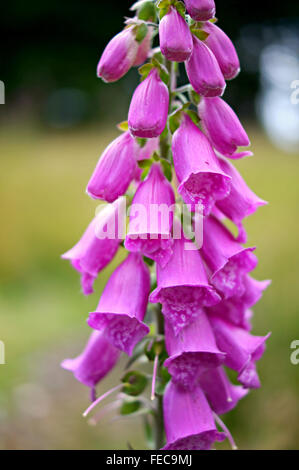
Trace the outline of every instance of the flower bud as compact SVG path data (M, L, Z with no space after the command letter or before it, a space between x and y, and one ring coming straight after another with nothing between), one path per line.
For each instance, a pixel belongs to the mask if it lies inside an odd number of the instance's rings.
M159 26L160 47L163 55L170 61L182 62L186 60L190 57L193 47L192 36L189 27L175 7L171 7L166 15L162 19Z
M92 198L105 200L108 202L112 202L125 193L134 177L136 172L136 160L135 156L136 150L136 145L134 140L130 134L126 132L113 141L105 150L100 159L87 186L87 192Z
M192 18L196 21L206 21L214 17L216 11L215 4L214 0L185 0L185 4L188 12Z
M224 156L234 159L238 159L243 157L252 155L252 153L247 151L238 153L238 146L246 147L250 145L250 142L246 132L232 108L222 99L217 97L210 99L201 98L198 108L198 113L202 121L204 131L214 147Z
M133 31L133 28L127 28L112 38L106 47L97 66L97 76L103 79L104 82L115 82L124 76L133 65L138 51L139 45L135 38Z
M215 24L210 22L206 22L203 27L203 30L209 34L209 35L205 41L205 43L211 50L215 56L225 79L228 80L232 79L236 77L240 71L240 64L238 56L234 46L232 42L228 36Z
M160 78L157 70L153 69L145 80L141 82L134 92L129 109L128 120L129 128L132 134L137 137L150 138L159 136L163 131L167 121L169 102L169 95L167 86L165 84Z
M204 42L193 36L193 51L186 63L186 71L190 82L196 92L205 97L210 97L221 96L224 92L226 85L224 78L216 58L212 52L204 43Z

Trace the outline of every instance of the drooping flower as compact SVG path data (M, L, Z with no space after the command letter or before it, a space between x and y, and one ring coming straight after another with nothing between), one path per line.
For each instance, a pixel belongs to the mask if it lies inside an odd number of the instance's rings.
M88 324L93 328L104 332L106 337L114 346L130 355L131 355L136 344L149 332L149 328L143 321L146 311L150 286L150 277L148 269L139 254L131 253L112 274L106 285L102 294L97 308L95 312L90 313L88 320Z
M214 335L205 312L202 311L193 322L191 322L176 335L171 324L167 320L165 323L165 335L166 347L169 357L164 363L164 365L172 376L173 381L189 389L193 388L196 383L203 372L208 369L217 367L225 360L225 355L217 348Z
M203 306L209 306L214 305L220 301L220 297L209 283L201 257L193 242L186 239L182 231L179 237L174 239L173 250L173 254L168 263L163 268L158 264L156 268L157 272L157 288L150 294L150 302L155 303L161 303L163 313L174 329L176 335L185 327L197 318L201 314ZM179 223L176 219L173 223L176 227Z
M226 353L225 362L226 366L238 372L238 381L246 388L260 388L260 382L257 374L255 364L263 355L265 348L265 343L270 334L263 337L258 336L254 336L244 329L236 326L215 315L210 314L209 318L214 331L217 345L220 349Z
M197 204L203 204L203 214L208 215L216 201L221 199L228 195L230 188L230 183L231 177L225 174L221 169L218 163L217 158L208 140L198 127L192 121L189 116L184 115L180 126L174 133L172 142L173 160L176 173L179 184L178 191L181 195L185 203L191 205L191 209L194 211Z
M62 259L69 259L72 265L81 275L81 283L84 295L93 294L93 283L99 272L107 266L113 259L118 249L122 236L123 229L122 218L118 215L124 202L123 198L120 198L112 204L107 206L95 217L86 230L82 237L76 245L68 251L62 255ZM113 228L109 234L109 227Z
M232 410L242 398L248 394L248 390L242 386L232 384L229 380L223 368L223 367L209 369L203 372L199 379L199 384L206 396L211 407L216 414L224 414Z
M133 66L139 66L145 62L147 58L151 48L152 35L153 33L153 28L149 27L148 26L148 31L145 37L141 43L139 44L136 57Z
M246 243L247 236L242 223L243 219L256 211L258 207L265 205L267 202L261 199L251 190L235 167L229 162L223 159L219 159L219 164L222 170L231 177L231 189L229 194L222 200L217 201L216 208L220 210L222 214L235 223L238 228L239 232L237 239L240 243Z
M212 412L203 392L199 386L190 391L183 388L171 381L170 381L166 388L163 399L163 405L164 419L167 443L163 450L209 450L214 442L222 442L225 438L225 434L218 431L216 427Z
M214 17L216 12L215 1L213 0L185 0L185 3L187 10L193 20L197 21L206 21Z
M146 79L139 84L134 93L130 105L128 117L128 123L130 131L134 136L144 138L151 138L159 136L163 131L165 127L168 115L169 99L169 93L166 84L162 81L156 68L153 68L150 72Z
M105 150L100 158L87 187L87 192L90 197L97 199L102 199L111 202L115 201L118 197L123 195L127 190L136 172L136 144L129 132L125 132L113 141Z
M168 262L172 254L172 250L173 240L171 235L173 219L173 213L175 201L175 197L172 187L163 174L160 164L157 163L152 165L150 172L145 181L140 184L135 194L130 211L130 223L128 232L125 243L125 247L132 252L140 252L144 255L156 261L163 266Z
M222 301L216 305L209 308L209 311L225 319L235 325L245 329L250 330L250 320L251 316L249 314L250 310L261 298L264 290L270 285L271 281L267 280L263 281L258 281L247 275L245 275L243 280L244 286L244 293L240 296L236 295L228 299Z
M102 332L93 331L82 353L74 359L67 359L62 362L61 365L64 369L71 371L76 379L88 387L92 389L111 371L116 364L120 356L120 351L110 344L104 336Z
M222 99L218 97L207 99L202 97L198 106L198 113L202 121L202 124L204 131L214 147L224 156L234 159L239 159L247 156L251 156L253 152L245 151L238 152L238 146L249 146L250 142L248 137L237 116L230 106Z
M189 27L184 19L175 7L170 7L168 13L164 16L160 22L159 27L160 48L163 55L170 61L183 62L189 58L191 54L193 46L192 36Z
M187 74L190 82L195 91L201 95L207 97L216 97L221 96L224 92L226 85L223 75L216 59L213 53L204 42L193 36L193 49L191 55L185 64Z
M106 47L97 66L97 76L101 78L106 82L115 82L124 76L133 65L137 55L139 47L139 45L135 38L134 32L132 27L125 29L121 32L112 38Z
M227 228L213 216L205 217L203 225L203 244L201 250L202 255L210 271L210 281L217 290L220 291L224 298L229 298L233 296L239 296L243 295L245 288L244 280L245 274L253 270L257 265L257 259L253 252L255 248L245 248L237 242Z
M238 56L234 46L232 42L229 37L225 34L223 30L219 28L216 24L208 21L203 24L203 30L210 35L205 39L205 44L210 48L217 60L221 70L225 79L228 80L232 79L236 77L240 71L240 64Z

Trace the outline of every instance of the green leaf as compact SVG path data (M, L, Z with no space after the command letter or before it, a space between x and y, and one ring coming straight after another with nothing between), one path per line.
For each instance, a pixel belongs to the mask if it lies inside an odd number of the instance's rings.
M144 390L146 386L148 381L146 376L140 372L136 371L129 371L121 379L124 384L122 391L128 395L133 396L137 396L141 394Z
M148 29L146 25L147 24L142 23L142 24L136 26L135 29L135 38L137 42L141 43L147 35Z
M142 406L142 402L137 400L133 401L124 401L120 409L120 414L123 415L129 415L139 411Z
M120 130L124 132L128 131L129 127L128 128L128 123L127 121L124 121L120 122L118 125L117 123L117 128Z
M154 3L149 1L150 2L143 3L138 12L138 18L144 21L155 21L156 17L156 8Z

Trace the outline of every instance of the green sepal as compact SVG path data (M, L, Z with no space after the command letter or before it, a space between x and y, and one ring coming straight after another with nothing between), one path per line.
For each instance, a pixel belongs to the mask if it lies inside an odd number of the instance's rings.
M190 104L190 102L187 102L175 111L169 116L169 128L172 134L179 128L181 120L182 114L188 108Z
M159 16L160 20L167 14L169 10L171 5L171 1L169 0L161 0L157 5L160 11L159 12Z
M124 384L123 389L122 387L122 392L130 396L137 396L141 394L144 390L146 388L147 384L148 381L146 376L140 372L138 371L129 371L123 376L121 380Z
M149 1L142 4L138 12L138 19L145 21L150 21L154 22L156 18L156 8L154 3Z
M148 32L148 27L143 23L140 24L134 27L135 37L135 38L138 43L141 43L144 39L146 36Z
M152 63L154 67L156 67L159 73L161 79L168 87L170 76L169 78L169 74L165 66L158 61L154 56L152 59Z
M123 415L129 415L135 413L140 410L140 409L142 406L142 402L138 400L133 400L135 401L124 401L120 409L120 414Z
M154 265L155 261L145 256L143 256L143 259L146 264L151 267L152 266Z
M190 101L196 106L200 103L201 97L201 96L192 89L188 93Z
M200 121L200 119L198 115L195 111L189 109L184 112L191 118L191 119L194 124L198 126Z
M120 122L118 125L117 123L117 128L122 131L124 132L128 131L129 127L128 125L128 121L124 121Z
M148 139L144 138L137 137L136 140L140 148L142 148L146 145L147 141L147 140Z
M147 63L139 67L138 71L141 76L141 81L142 81L147 78L147 77L151 71L154 67L155 66L151 63Z
M164 159L161 159L160 161L162 166L164 175L170 183L172 180L172 168L170 162Z
M153 162L153 160L151 159L143 159L145 160L140 160L136 163L138 163L138 165L141 169L150 168Z
M186 9L184 3L180 1L176 1L174 4L174 6L177 10L179 14L184 18L182 19L185 19Z
M192 34L196 36L199 40L204 41L206 40L209 35L210 34L199 28L198 24L195 24L191 26L190 30Z

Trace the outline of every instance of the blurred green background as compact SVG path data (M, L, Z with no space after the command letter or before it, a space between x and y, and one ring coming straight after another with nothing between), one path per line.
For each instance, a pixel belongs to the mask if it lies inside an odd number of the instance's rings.
M0 365L0 449L125 449L129 441L134 448L144 448L140 419L107 417L94 428L80 415L89 403L88 390L59 366L62 359L76 355L82 348L90 332L85 320L89 311L95 307L104 284L118 260L101 274L95 284L95 294L85 299L80 292L79 278L66 261L60 260L60 255L76 242L93 216L97 205L85 195L85 186L101 152L117 134L115 123L123 120L132 91L137 82L137 73L133 71L117 85L104 86L95 79L94 69L104 42L117 32L130 2L124 2L112 12L112 7L105 5L105 16L100 3L85 1L42 6L30 1L26 12L17 8L13 14L7 4L4 13L8 13L5 33L14 39L3 56L3 79L6 87L6 104L1 106L0 134L1 156L0 190L1 214L0 248L1 252L0 337L6 347L6 365ZM252 18L235 2L230 2L237 19L231 29L246 70L228 87L227 98L241 114L251 139L254 156L236 164L256 194L271 202L246 222L250 243L258 246L259 266L254 275L259 279L271 278L273 283L255 309L254 333L263 334L272 331L267 350L259 365L262 388L251 393L225 419L241 449L299 449L299 367L290 363L291 342L299 337L298 314L299 306L298 201L299 148L292 144L292 152L276 146L270 141L271 133L256 110L255 101L262 89L258 54L252 70L246 69L247 60L241 30L252 21L256 25L271 19L271 10L257 10L252 2ZM232 23L231 10L220 5L218 17L223 18L228 34ZM99 387L99 393L117 382L120 372L117 368ZM285 12L285 18L295 15L291 8ZM42 50L43 38L48 40L49 47ZM52 21L56 26L52 39L50 34ZM277 15L273 14L273 26L277 28ZM74 56L68 55L72 43ZM272 13L277 10L271 1ZM73 21L67 20L76 11Z

